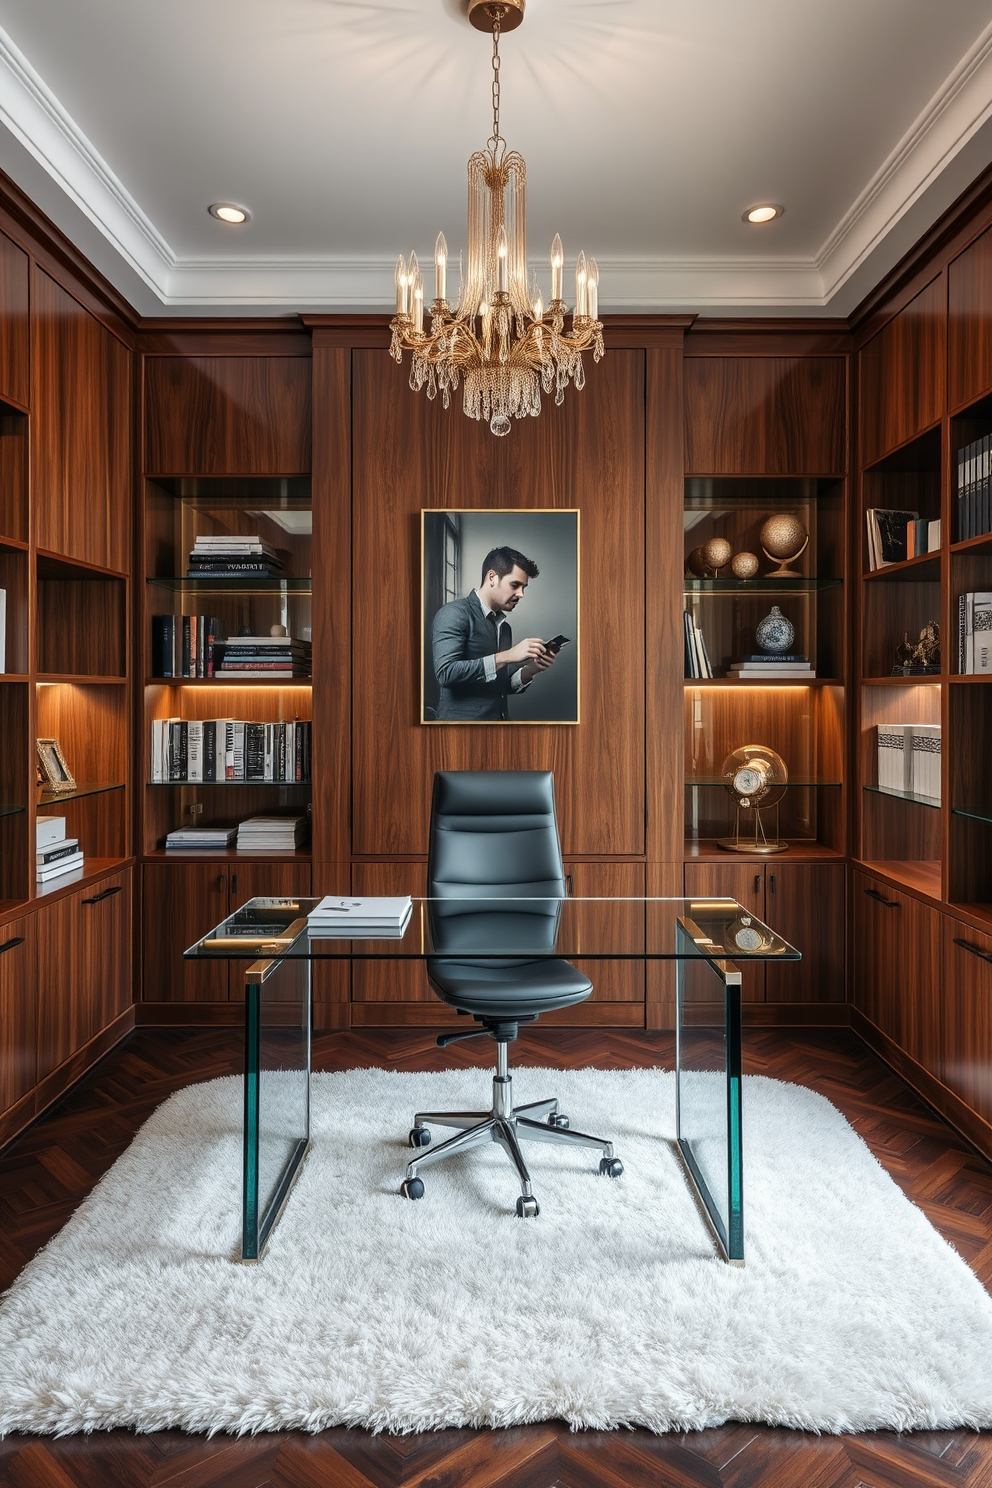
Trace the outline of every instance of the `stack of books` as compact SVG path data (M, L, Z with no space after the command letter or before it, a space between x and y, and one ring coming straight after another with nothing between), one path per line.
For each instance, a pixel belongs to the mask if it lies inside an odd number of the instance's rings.
M242 675L250 676L258 680L309 677L311 668L311 642L284 636L262 636L238 635L217 646L216 675L223 677Z
M227 849L234 845L238 830L237 826L205 826L201 827L183 827L170 832L166 838L166 848L186 848Z
M174 677L205 678L214 676L214 657L216 644L226 638L227 632L223 622L214 616L160 614L152 616L152 676L157 677Z
M37 816L36 821L36 876L38 884L44 884L82 867L84 863L84 855L77 838L66 838L66 820L62 817Z
M410 895L391 898L360 898L325 896L307 918L309 934L314 937L377 938L398 938L402 936L412 915L412 901Z
M686 678L713 678L713 671L701 631L690 612L684 610L684 649L685 673Z
M814 678L816 674L815 669L811 667L808 656L791 653L782 655L766 654L757 654L749 655L731 665L730 673L740 678Z
M937 803L941 798L941 726L937 724L887 724L877 725L878 780L879 788L904 795L920 796Z
M958 673L965 675L992 673L992 592L967 592L960 595L958 601L959 634L958 639Z
M229 719L189 720L174 717L151 720L151 783L202 783L235 782L310 783L312 722L301 720L267 723Z
M872 572L889 564L940 550L940 521L920 517L918 512L873 508L866 511L869 565Z
M283 565L276 550L266 543L257 535L197 536L191 553L186 578L250 578L281 577Z
M289 817L279 816L258 816L247 819L238 826L236 846L238 850L265 851L285 853L292 852L306 841L308 817L303 815Z
M958 450L956 491L957 509L957 539L963 540L992 531L992 436L985 436Z

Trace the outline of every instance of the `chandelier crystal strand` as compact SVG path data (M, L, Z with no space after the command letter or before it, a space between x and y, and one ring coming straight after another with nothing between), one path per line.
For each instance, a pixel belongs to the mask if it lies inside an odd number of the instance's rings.
M453 311L446 297L448 252L443 233L435 245L435 299L430 308L430 330L424 330L423 282L415 254L396 266L396 313L392 321L390 353L399 364L405 349L411 352L410 386L433 399L439 393L446 409L461 380L464 412L474 419L487 420L494 435L507 435L514 419L541 413L541 390L561 405L569 381L579 390L584 384L583 354L591 350L596 363L604 356L603 328L598 318L598 268L580 252L576 268L576 305L570 331L564 330L568 308L562 296L564 253L557 234L551 250L552 292L546 311L538 288L529 286L526 244L526 164L518 151L508 151L500 130L500 23L507 11L503 3L486 5L493 33L492 84L493 130L485 150L474 152L468 163L468 251L464 282L459 271L459 298Z

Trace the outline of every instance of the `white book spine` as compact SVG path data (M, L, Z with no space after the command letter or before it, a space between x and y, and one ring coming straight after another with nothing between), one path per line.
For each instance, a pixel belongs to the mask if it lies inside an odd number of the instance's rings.
M163 779L163 739L162 720L153 718L151 728L151 751L150 778L153 783L161 783Z
M233 726L233 779L237 781L245 781L245 722L241 720L235 720Z
M188 722L187 741L187 781L198 783L203 782L203 721L192 721Z
M965 609L965 674L970 675L974 673L974 627L973 623L974 607L974 592L968 592L965 597L966 602Z
M973 671L977 674L987 674L992 672L992 593L976 593L973 597L972 638L973 654Z

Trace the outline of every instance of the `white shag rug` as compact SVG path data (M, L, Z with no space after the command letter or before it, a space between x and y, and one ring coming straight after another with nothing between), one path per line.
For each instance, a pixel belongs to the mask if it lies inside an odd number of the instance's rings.
M413 1203L397 1193L410 1152L404 1141L415 1109L476 1108L489 1104L487 1071L416 1074L366 1070L314 1076L314 1143L261 1265L239 1266L241 1080L228 1078L188 1087L162 1105L60 1234L29 1264L0 1305L0 1431L59 1433L118 1427L240 1432L353 1425L396 1432L564 1419L576 1427L642 1426L660 1432L746 1421L828 1431L992 1426L992 1301L965 1264L890 1179L829 1102L803 1088L756 1077L745 1080L745 1268L719 1260L673 1151L673 1076L669 1073L518 1069L513 1076L517 1103L557 1093L576 1127L613 1136L626 1173L620 1181L598 1176L597 1155L530 1143L526 1150L542 1212L536 1221L514 1217L517 1177L500 1149L481 1149L424 1172L426 1197Z

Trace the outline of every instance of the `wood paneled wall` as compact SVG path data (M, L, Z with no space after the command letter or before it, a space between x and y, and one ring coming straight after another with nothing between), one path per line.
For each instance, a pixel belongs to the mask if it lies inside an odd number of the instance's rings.
M945 289L943 277L938 275L912 298L860 351L861 393L860 418L862 463L866 466L919 433L939 419L944 409L944 377L946 338Z

